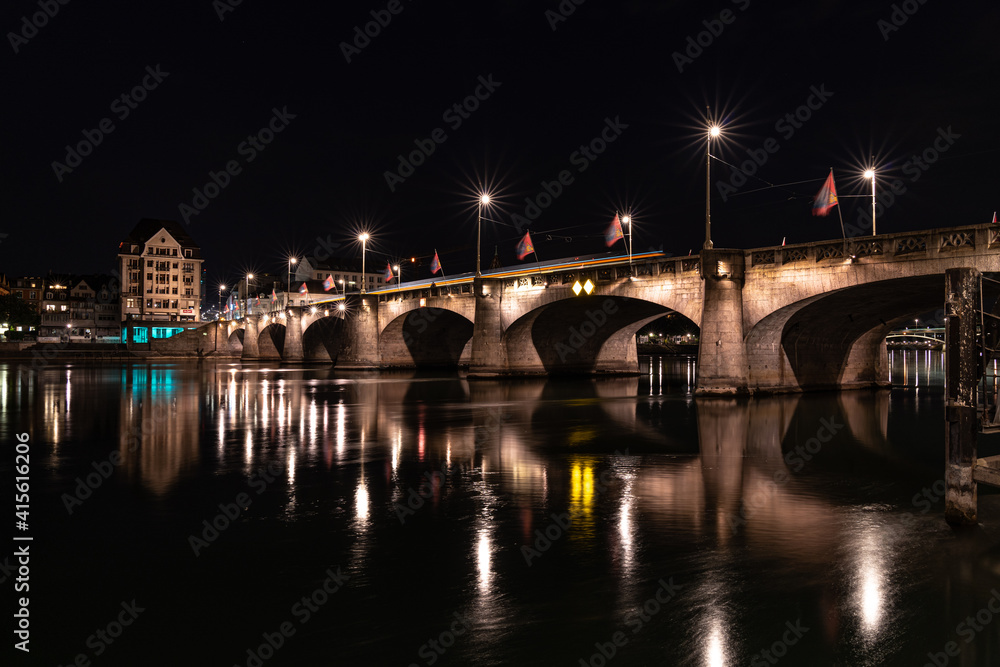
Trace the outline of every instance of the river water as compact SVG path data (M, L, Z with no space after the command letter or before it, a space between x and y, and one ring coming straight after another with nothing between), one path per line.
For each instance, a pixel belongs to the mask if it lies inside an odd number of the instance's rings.
M470 381L456 374L394 373L347 375L322 368L203 363L109 364L53 363L29 373L12 362L0 364L4 488L10 489L17 432L30 434L30 594L30 655L5 648L20 664L39 665L369 665L965 665L1000 665L1000 597L1000 501L981 486L979 527L955 531L943 520L944 419L940 352L894 351L891 390L793 395L741 401L693 399L694 359L642 357L639 377ZM13 574L2 581L11 631L15 597ZM993 436L983 436L979 454L998 453Z

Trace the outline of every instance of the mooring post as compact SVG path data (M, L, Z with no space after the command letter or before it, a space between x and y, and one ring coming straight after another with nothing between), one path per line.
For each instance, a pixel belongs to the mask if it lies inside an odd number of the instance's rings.
M978 362L980 352L976 343L976 328L979 321L981 274L974 268L956 268L946 270L945 298L946 323L945 365L946 375L946 473L945 519L952 525L969 525L977 523L977 485L973 478L973 467L976 462Z

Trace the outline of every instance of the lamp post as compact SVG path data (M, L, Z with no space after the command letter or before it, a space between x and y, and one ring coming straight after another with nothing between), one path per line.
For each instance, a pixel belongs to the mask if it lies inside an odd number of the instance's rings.
M401 265L394 265L392 269L396 272L397 284L397 291L400 291L401 271Z
M864 178L870 178L872 182L872 217L873 231L872 236L876 235L875 219L876 213L876 198L875 189L876 177L874 169L869 169L864 172Z
M627 214L622 217L622 222L624 222L628 229L628 240L627 247L628 245L629 262L631 267L632 259L632 250L631 227L631 222L632 220L630 215Z
M365 285L366 281L365 268L365 254L367 241L370 237L368 233L366 232L359 235L359 239L362 243L363 248L362 257L362 271L361 280L360 293L365 293Z
M291 286L290 277L291 271L291 267L297 263L297 258L293 257L289 258L288 272L287 289L286 291L290 291Z
M246 277L246 290L245 301L244 318L249 314L249 306L250 302L249 295L249 282L253 277L253 273L248 273Z
M221 319L221 297L222 293L226 288L225 284L220 284L219 287L219 300L218 311L219 319Z
M705 219L706 239L703 247L706 249L713 249L713 243L711 239L710 205L711 195L710 166L711 154L710 156L711 139L720 135L721 131L718 125L714 125L709 126L706 148L706 214Z
M482 210L483 206L488 205L490 201L490 195L485 193L480 196L478 206L477 237L476 273L476 277L481 277L481 264L480 260L481 242L481 230Z

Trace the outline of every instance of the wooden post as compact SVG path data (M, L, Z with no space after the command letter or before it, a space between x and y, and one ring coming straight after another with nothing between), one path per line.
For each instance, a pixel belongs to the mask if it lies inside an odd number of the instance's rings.
M976 329L979 322L981 275L978 270L971 268L956 268L946 270L946 333L945 356L946 384L946 473L945 519L952 525L971 525L977 523L977 485L973 478L973 468L976 462L976 439L978 430L977 409L978 362L980 351L976 343Z

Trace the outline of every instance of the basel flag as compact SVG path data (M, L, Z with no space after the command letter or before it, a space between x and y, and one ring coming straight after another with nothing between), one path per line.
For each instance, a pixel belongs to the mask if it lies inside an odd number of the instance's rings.
M624 238L624 236L617 212L613 220L605 233L605 241L607 246L609 247L615 244L620 239Z
M519 260L523 259L527 255L535 251L530 236L530 232L526 232L526 233L522 240L517 244L517 256Z
M832 207L838 205L838 201L833 178L832 169L829 175L821 189L814 199L812 214L815 216L826 216Z
M387 267L384 276L384 282L387 283L391 282L392 278L394 277L393 270L391 264L387 263Z
M272 303L276 301L276 293L274 288L272 288L272 290L271 299Z
M334 287L334 281L332 277L332 274L328 274L327 278L324 280L323 285L324 291L328 291Z
M299 290L299 294L302 295L307 294L308 290L307 286L305 282L303 282L300 287Z
M430 268L431 268L432 275L436 274L437 272L441 270L441 264L438 255L437 251L435 249L435 254Z

